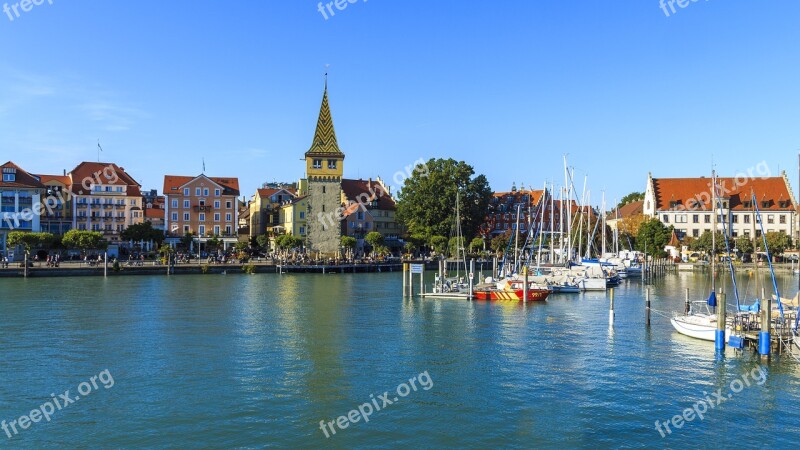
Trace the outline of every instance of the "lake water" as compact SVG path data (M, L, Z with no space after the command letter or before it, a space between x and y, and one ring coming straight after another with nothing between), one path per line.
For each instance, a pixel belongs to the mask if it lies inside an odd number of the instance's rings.
M713 448L738 446L788 448L800 441L800 364L788 355L763 363L764 377L756 381L761 358L749 352L715 357L712 344L676 335L666 317L654 314L651 328L644 326L644 291L640 282L626 282L616 290L616 321L610 329L607 298L603 293L553 296L545 303L528 305L442 300L402 299L400 273L305 275L219 275L155 277L0 279L0 420L14 421L65 393L80 399L23 430L16 424L18 433L0 431L0 447L21 448L261 448L265 447L480 448ZM683 310L683 288L687 286L698 299L706 296L710 285L704 274L671 274L651 285L653 308L660 311ZM720 389L724 395L748 373L752 377L728 400L661 437L655 420L668 421ZM335 420L366 404L373 410L367 423L359 412L337 424ZM778 281L789 297L796 292L797 279L789 276ZM752 277L741 277L741 289L754 292Z

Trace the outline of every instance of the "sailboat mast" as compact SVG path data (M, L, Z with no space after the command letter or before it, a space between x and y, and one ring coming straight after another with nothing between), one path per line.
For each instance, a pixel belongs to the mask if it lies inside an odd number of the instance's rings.
M515 265L514 263L515 273L519 268L519 249L518 245L519 239L519 222L521 210L521 204L517 204L517 209L515 229Z
M565 190L563 187L560 191L559 225L560 229L559 238L560 236L560 252L559 263L562 264L564 263L564 194Z
M602 198L601 202L602 206L602 220L601 229L602 227L601 234L602 238L601 253L600 258L605 257L606 249L606 222L605 224L606 216L606 208L605 197L605 193L603 190L602 194Z
M554 233L554 199L553 192L554 186L551 181L551 187L549 192L545 191L548 193L550 200L550 209L549 213L550 223L550 237L549 241L550 253L549 263L553 265L554 259L554 238L553 240Z
M712 277L712 292L716 292L716 257L715 252L716 242L717 216L716 193L716 178L715 171L712 169L712 241L712 247L711 251L712 259L711 263Z

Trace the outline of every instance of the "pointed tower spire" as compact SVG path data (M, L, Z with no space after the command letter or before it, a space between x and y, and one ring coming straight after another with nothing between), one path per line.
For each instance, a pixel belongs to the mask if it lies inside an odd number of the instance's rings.
M329 105L327 87L327 72L325 75L325 87L321 106L316 129L313 142L310 148L306 153L306 156L336 156L344 158L344 154L339 149Z

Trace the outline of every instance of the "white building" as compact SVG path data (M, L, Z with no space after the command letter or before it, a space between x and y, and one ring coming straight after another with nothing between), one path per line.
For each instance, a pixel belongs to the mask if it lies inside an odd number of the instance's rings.
M760 210L764 232L782 232L797 238L797 204L794 198L785 172L779 177L757 178L717 178L718 208L717 228L730 231L732 236L748 235L752 237L761 237L761 227L756 220L755 205ZM695 238L712 229L712 187L711 178L654 178L649 174L645 193L643 213L647 216L656 217L667 226L674 226L678 237L690 236Z

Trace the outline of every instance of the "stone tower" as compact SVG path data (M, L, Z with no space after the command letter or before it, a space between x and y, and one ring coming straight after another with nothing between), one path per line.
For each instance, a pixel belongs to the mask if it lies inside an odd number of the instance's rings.
M321 106L313 142L309 150L305 153L307 188L306 193L309 197L309 210L307 216L307 227L306 248L313 256L318 253L323 257L333 257L339 253L341 234L341 225L336 211L341 205L341 185L343 170L344 153L339 149L329 106L326 82Z

